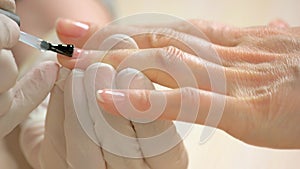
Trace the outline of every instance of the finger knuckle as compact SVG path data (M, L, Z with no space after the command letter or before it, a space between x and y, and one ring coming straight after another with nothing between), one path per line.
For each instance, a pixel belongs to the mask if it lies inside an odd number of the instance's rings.
M177 62L182 62L184 57L184 53L179 49L175 47L171 46L167 46L169 47L161 48L163 49L159 50L159 55L158 55L160 59L162 64L165 66L176 63Z
M52 62L46 62L37 67L32 70L31 74L29 74L30 80L32 85L38 87L39 87L42 85L44 85L45 89L51 88L55 81L57 76L58 70L59 69L56 63Z
M154 29L150 30L150 37L149 41L152 46L157 46L157 44L163 45L164 44L168 44L174 39L178 39L179 33L174 30L170 28L157 28L159 29Z
M199 94L199 90L195 88L189 87L185 87L181 89L182 98L190 103L190 104L195 105L199 103L200 96Z
M176 37L177 33L177 32L170 28L160 28L156 29L153 29L151 33L158 35L160 35L170 37Z

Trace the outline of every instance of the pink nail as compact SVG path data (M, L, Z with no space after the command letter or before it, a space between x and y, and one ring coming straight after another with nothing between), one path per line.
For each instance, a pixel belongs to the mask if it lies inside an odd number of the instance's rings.
M125 100L125 95L124 93L110 90L98 90L97 93L97 97L98 101L102 102L103 103L108 102L121 101Z
M72 58L76 59L80 57L83 52L83 50L78 48L75 48L73 53Z
M75 21L68 19L59 19L57 22L57 30L61 35L73 38L79 38L83 36L87 33L89 29L89 25L86 24L81 22Z

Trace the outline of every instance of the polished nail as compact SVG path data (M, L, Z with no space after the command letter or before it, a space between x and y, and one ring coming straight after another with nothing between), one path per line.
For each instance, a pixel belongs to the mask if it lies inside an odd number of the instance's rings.
M104 91L102 90L98 90L97 93L97 97L98 101L102 102L103 103L104 103L104 99L102 97L102 93L104 93Z
M89 29L89 25L84 23L68 19L59 19L57 22L57 30L61 35L73 38L78 38L82 37L87 33Z
M98 90L97 93L97 97L98 101L102 102L102 103L114 101L121 101L125 100L125 94L121 92L109 90Z
M75 59L79 58L82 54L84 50L77 48L75 48L73 53L72 58Z

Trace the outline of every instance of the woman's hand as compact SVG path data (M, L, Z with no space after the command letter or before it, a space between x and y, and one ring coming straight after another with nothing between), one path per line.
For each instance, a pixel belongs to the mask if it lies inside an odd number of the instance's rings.
M114 114L121 114L129 118L144 116L156 116L162 119L188 121L217 127L245 142L253 145L277 148L300 148L300 129L299 125L300 117L300 106L299 102L300 86L299 66L300 62L300 28L277 24L270 26L246 28L238 28L200 20L193 20L188 22L165 25L127 27L109 27L94 35L90 42L96 40L100 41L111 34L121 33L131 35L142 49L126 50L114 50L106 52L97 52L81 53L78 58L69 59L59 56L60 62L65 66L70 68L77 67L83 68L95 62L99 61L111 64L118 70L128 67L140 70L152 81L174 89L166 91L146 90L118 90L106 89L98 91L98 97L99 105L105 110ZM160 115L152 111L155 107L162 107ZM78 42L84 42L88 37L78 38ZM64 42L68 42L68 38L64 38ZM89 35L95 30L90 29ZM134 108L128 106L129 102Z

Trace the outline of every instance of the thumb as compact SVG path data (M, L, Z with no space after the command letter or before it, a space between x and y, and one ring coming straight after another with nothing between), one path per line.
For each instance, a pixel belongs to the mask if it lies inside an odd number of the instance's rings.
M100 29L100 25L94 23L82 22L71 20L69 19L59 18L56 23L56 31L59 38L63 43L73 44L77 47L82 48L85 43L96 31Z

